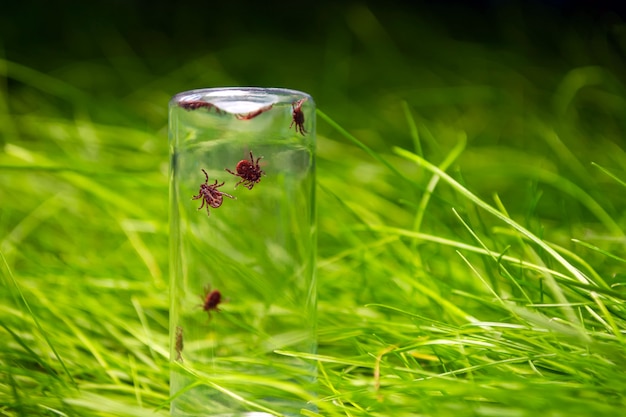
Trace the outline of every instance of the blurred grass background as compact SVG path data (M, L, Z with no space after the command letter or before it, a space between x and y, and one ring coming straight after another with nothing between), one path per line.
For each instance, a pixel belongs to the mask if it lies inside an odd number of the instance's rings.
M4 4L0 19L0 240L2 280L0 296L0 416L155 415L168 398L167 285L167 102L174 93L194 88L238 85L287 87L310 92L318 105L319 311L320 391L318 401L321 415L430 415L434 416L617 415L624 406L624 244L626 91L624 87L626 36L623 11L606 2L552 1L492 1L483 2L291 4L276 8L262 2L186 2L179 4L143 2L17 2ZM445 169L454 179L544 241L546 246L529 244L448 186L432 184L433 174L403 156L402 147ZM548 248L555 248L594 280L592 285L573 284ZM537 266L531 274L520 263L502 267L508 254ZM490 260L472 253L487 247L499 255Z

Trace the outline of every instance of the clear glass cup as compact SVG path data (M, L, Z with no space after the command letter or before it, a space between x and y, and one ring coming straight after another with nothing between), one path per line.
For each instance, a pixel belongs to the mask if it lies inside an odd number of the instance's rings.
M315 201L315 104L310 96L298 91L268 88L221 88L194 90L178 94L169 102L170 168L170 278L171 416L239 416L300 415L300 409L314 409L315 363L303 357L316 351L316 296L315 273L316 224Z

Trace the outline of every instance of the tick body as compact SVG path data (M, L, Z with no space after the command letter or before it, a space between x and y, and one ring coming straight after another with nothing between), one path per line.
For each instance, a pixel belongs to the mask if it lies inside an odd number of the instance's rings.
M245 114L236 114L235 117L239 120L249 120L273 108L273 104L269 105L261 108L255 111Z
M223 197L224 195L232 199L236 199L232 195L228 194L217 189L219 187L223 186L224 182L218 184L217 180L212 184L208 185L208 175L206 171L202 169L205 175L206 180L204 184L201 184L198 195L192 197L193 200L202 199L202 203L198 210L202 209L206 205L207 215L210 215L209 207L216 208L220 207L223 202Z
M211 103L203 101L197 100L192 101L178 101L178 105L186 110L190 111L192 110L196 110L200 108L205 108L210 111L211 108L215 108L216 112L221 114L223 111L219 108Z
M204 290L204 296L200 298L202 298L203 302L202 307L204 311L208 313L210 319L211 317L211 311L219 311L218 306L222 300L222 296L219 290L210 290L210 287L206 286Z
M175 348L177 355L177 356L176 360L182 362L182 353L184 345L183 338L183 328L180 326L176 326L176 335Z
M258 157L255 162L252 152L250 152L250 160L243 160L239 161L236 167L236 172L233 171L227 168L224 170L242 179L235 185L235 189L239 184L243 184L247 188L251 190L255 184L260 182L262 175L265 175L261 169L258 162L262 157Z
M303 104L308 98L303 98L292 103L292 121L290 125L290 129L295 123L295 130L300 133L304 136L307 132L304 128L304 124L305 120L304 114L301 108Z

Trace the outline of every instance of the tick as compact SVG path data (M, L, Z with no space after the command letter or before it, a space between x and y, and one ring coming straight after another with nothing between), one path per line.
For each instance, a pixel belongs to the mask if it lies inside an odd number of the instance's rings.
M239 184L242 184L250 190L253 188L254 184L259 183L262 175L265 175L261 169L258 162L262 157L258 157L255 162L252 152L250 150L250 160L245 159L238 162L236 166L236 173L226 167L225 170L233 175L240 177L242 179L235 185L235 189Z
M236 114L235 117L239 120L249 120L267 111L272 109L273 105L274 104L269 105L261 108L255 111L245 114Z
M200 108L206 108L209 112L211 108L214 108L218 114L224 113L221 109L211 103L199 100L192 100L190 101L178 101L178 105L186 110L190 111L192 110L196 110Z
M178 360L182 362L182 353L184 345L183 340L183 328L180 326L176 326L176 331L175 336L176 334L175 348L177 355L176 361L177 360L178 362Z
M203 302L202 306L203 310L207 312L210 319L212 310L219 312L218 306L222 300L222 296L219 290L211 290L209 286L204 287L204 294L201 298Z
M304 136L307 132L304 128L304 124L305 120L304 114L301 108L303 104L308 98L303 98L292 103L292 121L289 128L291 128L295 124L296 127L295 130L300 133Z
M223 202L223 197L224 195L232 199L236 199L232 195L228 194L217 189L219 187L224 186L224 181L219 185L217 179L214 184L208 184L208 175L206 171L202 169L205 175L206 180L204 184L201 184L198 195L192 197L193 200L202 199L202 203L198 210L202 209L206 204L207 215L210 215L209 207L216 208L220 207Z

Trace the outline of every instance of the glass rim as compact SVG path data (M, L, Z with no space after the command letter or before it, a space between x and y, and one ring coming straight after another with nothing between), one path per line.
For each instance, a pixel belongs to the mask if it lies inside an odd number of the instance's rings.
M194 89L180 92L174 95L170 100L170 105L175 105L186 99L205 100L212 97L219 99L238 99L253 96L276 96L277 98L288 97L292 100L297 99L305 99L312 104L315 103L311 95L302 91L293 89L278 87L245 87L230 86L228 87L211 87Z

